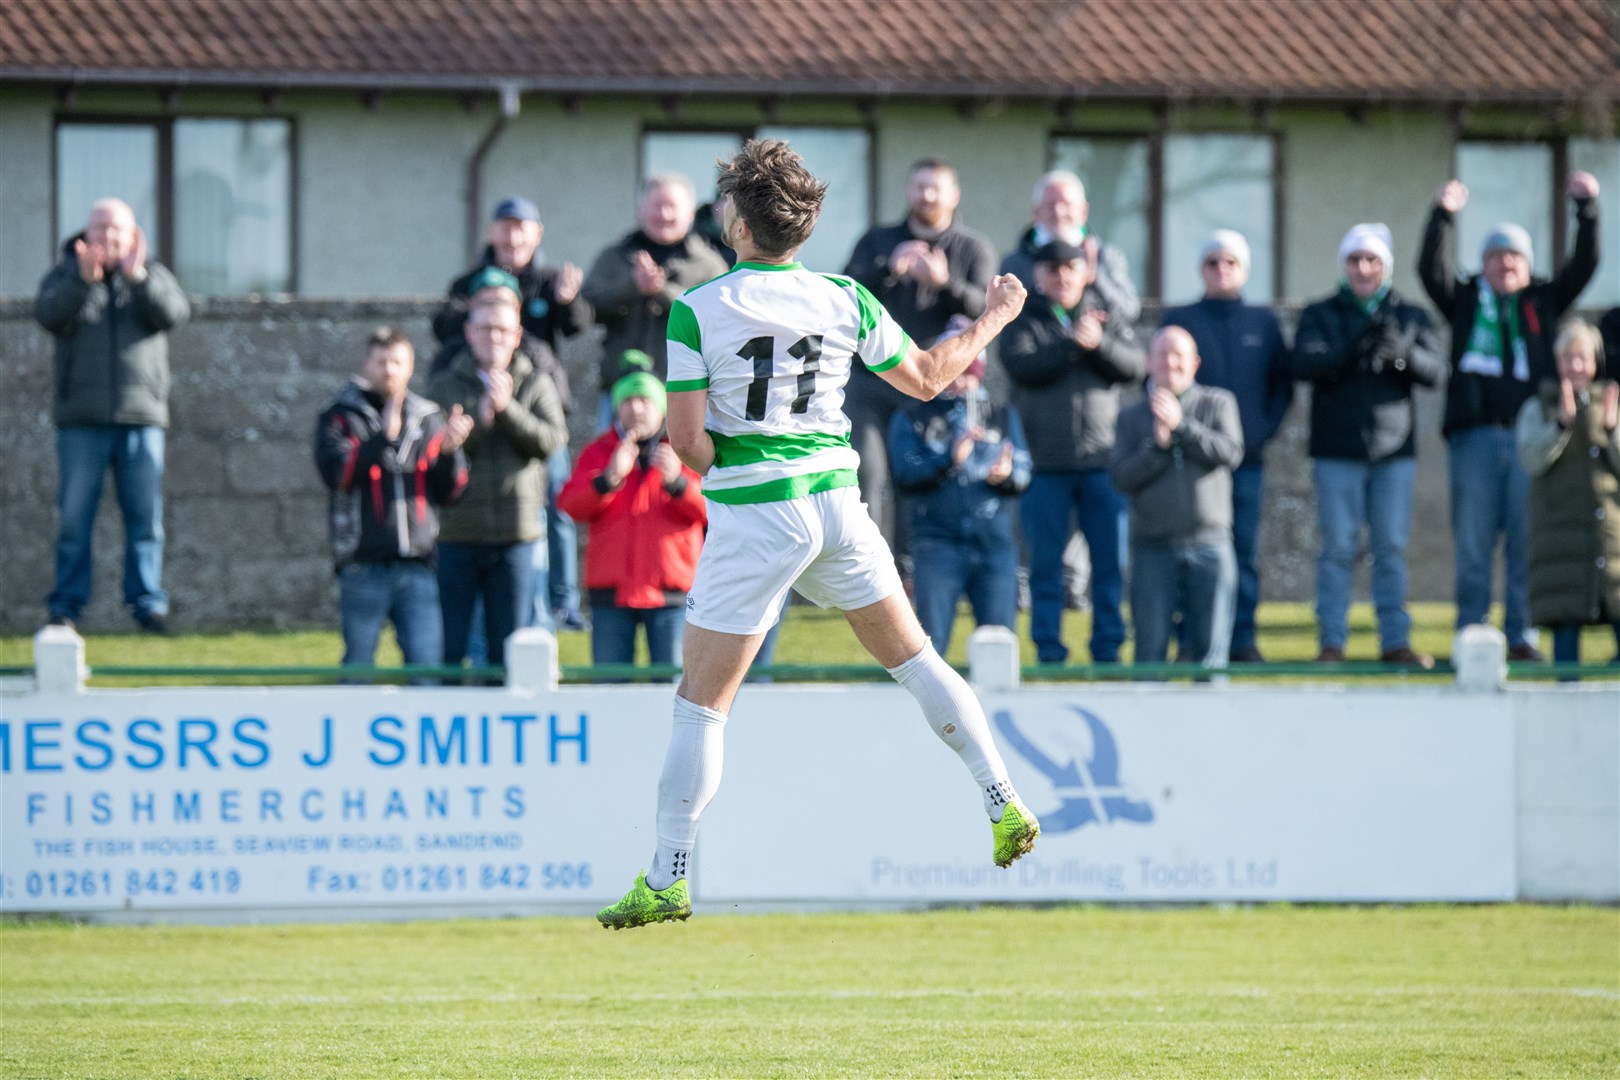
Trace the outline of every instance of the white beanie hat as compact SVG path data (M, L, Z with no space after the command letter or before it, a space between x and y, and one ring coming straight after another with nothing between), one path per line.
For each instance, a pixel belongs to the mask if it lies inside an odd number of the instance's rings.
M1199 260L1200 266L1212 253L1223 252L1230 254L1236 258L1246 274L1250 269L1251 261L1250 247L1244 236L1237 231L1223 228L1214 230L1207 236L1200 249Z
M1345 235L1339 249L1339 260L1341 264L1356 252L1365 252L1378 256L1383 263L1385 279L1393 274L1392 235L1388 225L1381 223L1364 223L1353 226Z

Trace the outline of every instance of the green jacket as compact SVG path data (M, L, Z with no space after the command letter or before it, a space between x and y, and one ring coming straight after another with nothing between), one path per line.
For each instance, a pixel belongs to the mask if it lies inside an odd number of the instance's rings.
M119 424L167 427L169 382L167 331L182 325L191 313L186 297L171 271L151 261L145 281L133 284L116 272L100 282L86 283L81 276L73 247L76 235L65 244L64 257L42 280L35 301L35 319L54 336L54 420L58 427Z
M1604 381L1595 382L1568 430L1557 424L1558 383L1546 379L1539 395L1525 402L1518 417L1517 442L1522 465L1531 476L1530 512L1530 603L1533 622L1547 626L1595 624L1620 620L1620 430L1605 430L1601 414Z
M506 544L534 541L542 536L541 512L546 502L545 459L568 443L565 419L555 384L522 353L515 353L510 370L514 384L512 401L488 427L475 426L464 447L469 463L469 485L459 502L441 511L439 542ZM464 348L447 367L430 379L426 395L448 415L455 404L476 419L483 386L472 351Z

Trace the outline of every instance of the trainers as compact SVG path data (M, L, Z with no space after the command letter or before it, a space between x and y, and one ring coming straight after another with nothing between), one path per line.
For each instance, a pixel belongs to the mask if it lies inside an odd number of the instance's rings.
M1418 652L1407 645L1401 645L1390 649L1384 650L1380 657L1380 662L1388 664L1414 667L1425 670L1432 670L1435 662L1433 657L1427 654Z
M1264 663L1264 658L1257 646L1251 645L1245 647L1234 649L1230 652L1229 660L1234 663Z
M1040 831L1039 823L1034 814L1017 802L1010 802L1006 805L1001 821L992 823L994 847L993 856L996 865L1004 868L1032 849Z
M620 929L637 927L657 922L674 920L683 921L690 917L691 909L686 879L679 879L663 891L654 891L646 883L646 872L642 870L631 889L620 901L599 911L596 917L604 928Z

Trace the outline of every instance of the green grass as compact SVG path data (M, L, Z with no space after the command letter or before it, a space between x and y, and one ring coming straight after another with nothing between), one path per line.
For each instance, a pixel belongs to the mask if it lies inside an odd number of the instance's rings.
M89 665L330 666L338 664L342 651L340 635L334 630L187 634L162 639L138 634L91 635L85 640ZM841 614L805 605L789 607L775 660L781 664L871 665ZM1310 604L1268 602L1260 610L1260 649L1270 661L1310 661L1317 652L1316 625ZM1444 603L1411 604L1413 647L1443 659L1450 656L1455 609ZM1351 660L1376 660L1378 649L1375 616L1369 604L1356 604L1351 608L1349 654ZM1065 631L1073 665L1088 663L1089 613L1066 612ZM1583 655L1590 664L1608 662L1616 651L1613 636L1606 628L1590 627L1583 639ZM32 665L31 636L0 636L0 668ZM564 633L559 637L560 661L565 667L590 665L589 634ZM958 618L947 660L960 666L966 664L966 643L974 625L965 607ZM97 686L197 682L196 678L96 678ZM391 667L402 662L390 630L386 632L378 656L378 664ZM1026 614L1020 614L1018 630L1025 666L1036 662ZM265 678L245 677L232 679L210 678L212 682L262 684ZM1128 641L1123 654L1128 662L1132 653ZM638 644L640 659L645 662L644 644Z
M991 909L888 914L704 916L684 925L608 934L586 917L392 924L126 928L0 923L0 1072L7 1076L201 1077L718 1076L1613 1076L1620 1072L1620 914L1606 909L1504 906L1379 908Z

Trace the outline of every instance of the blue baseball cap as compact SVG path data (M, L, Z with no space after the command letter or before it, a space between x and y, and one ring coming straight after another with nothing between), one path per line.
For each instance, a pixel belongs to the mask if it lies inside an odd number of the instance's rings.
M527 222L540 222L540 216L537 206L530 200L520 196L511 196L502 200L495 209L492 220L515 219Z

